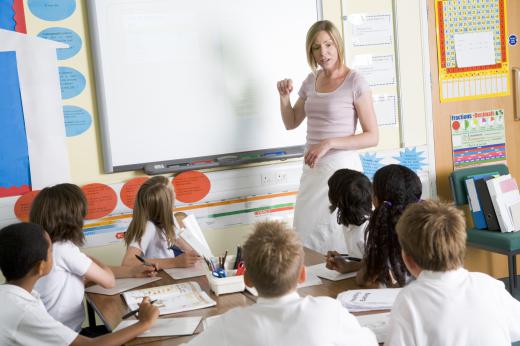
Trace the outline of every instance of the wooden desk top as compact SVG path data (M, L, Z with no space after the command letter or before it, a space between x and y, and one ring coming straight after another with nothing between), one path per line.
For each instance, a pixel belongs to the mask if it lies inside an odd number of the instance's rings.
M256 301L256 297L248 293L237 293L218 296L214 295L210 290L208 282L205 276L181 280L175 280L163 271L158 274L162 279L142 287L152 287L184 282L191 281L195 281L199 283L202 289L208 293L212 299L216 301L217 305L213 307L174 314L161 316L161 318L169 317L201 316L204 318L224 313L234 307L251 305ZM86 293L87 300L91 305L107 327L111 330L115 328L121 321L121 317L129 310L121 295L108 296L90 293ZM340 293L347 290L360 288L355 282L355 278L338 281L330 281L322 278L323 284L318 286L314 286L298 289L298 293L302 296L310 295L317 296L327 296L335 298ZM130 345L140 345L145 344L148 346L178 345L191 339L192 335L183 337L168 337L138 338L127 344ZM324 255L309 249L305 249L305 266L314 265L325 261ZM196 332L202 331L200 324Z

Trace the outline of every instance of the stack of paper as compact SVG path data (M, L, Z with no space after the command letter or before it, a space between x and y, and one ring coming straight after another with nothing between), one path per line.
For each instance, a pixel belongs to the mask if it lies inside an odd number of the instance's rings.
M390 310L401 288L382 288L380 289L372 289L350 290L339 294L337 298L345 308L346 308L351 312L378 310Z
M512 212L514 213L516 209L516 205L520 203L520 193L515 179L509 174L490 179L486 181L495 211L500 227L501 232L512 232L520 229L514 224Z
M197 282L188 282L184 283L154 287L130 291L123 293L123 296L130 310L138 309L143 297L148 296L152 300L158 299L154 305L158 307L161 315L193 310L204 308L216 305L216 302L210 298L206 292L202 290Z
M180 229L180 237L188 243L199 255L209 259L214 257L208 244L197 221L196 222L195 216L191 214L182 220L185 228Z
M86 292L107 295L114 295L128 290L134 288L162 279L159 277L153 277L151 278L132 278L116 279L115 282L116 282L115 287L107 289L102 287L98 285L94 285L89 287L85 289Z
M384 343L388 335L389 330L390 318L390 312L386 313L380 313L364 315L356 316L356 318L361 326L369 328L376 336L378 343Z
M357 272L346 273L344 274L338 272L334 270L327 269L325 263L321 263L315 265L306 267L308 276L311 273L319 277L330 280L335 281L344 280L342 279L352 278L356 276Z
M198 317L169 318L161 319L157 319L150 329L138 336L139 337L153 337L172 336L193 335L200 322L202 317ZM134 324L138 322L138 320L124 320L113 330L115 332Z

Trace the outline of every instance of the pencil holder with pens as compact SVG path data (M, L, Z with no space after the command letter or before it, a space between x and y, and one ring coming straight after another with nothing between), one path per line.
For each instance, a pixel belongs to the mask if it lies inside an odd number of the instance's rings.
M224 268L215 268L215 270L208 269L206 273L210 288L217 296L223 294L241 292L245 290L244 276L242 275L237 275L237 271L240 274L243 272L243 266L237 269L233 269L235 262L235 256L227 256L226 260L224 264ZM218 267L218 261L213 261L216 263Z

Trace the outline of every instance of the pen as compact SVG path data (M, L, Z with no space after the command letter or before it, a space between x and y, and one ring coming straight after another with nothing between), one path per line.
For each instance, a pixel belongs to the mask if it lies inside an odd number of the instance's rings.
M222 268L225 269L225 263L228 252L227 250L226 250L222 260Z
M335 257L340 257L346 260L357 262L361 262L361 259L356 257L350 256L347 254L340 254L337 256Z
M143 265L147 266L151 266L155 268L155 271L158 271L156 265L148 262L144 259L141 255L135 254L135 256L142 264L143 262Z
M122 316L122 318L123 320L138 313L139 309L134 309L136 310L133 310ZM157 300L157 299L150 301L150 304L154 304Z

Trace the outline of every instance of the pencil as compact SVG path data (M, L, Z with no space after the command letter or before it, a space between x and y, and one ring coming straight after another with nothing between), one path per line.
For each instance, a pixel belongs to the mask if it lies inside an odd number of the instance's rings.
M139 311L139 309L134 309L136 310L133 310L122 316L122 318L123 320L138 313ZM150 304L154 304L157 300L157 299L150 301Z
M146 261L143 257L137 254L135 254L135 257L142 263L146 266L150 266L154 267L155 271L159 271L158 270L155 264L150 263Z

